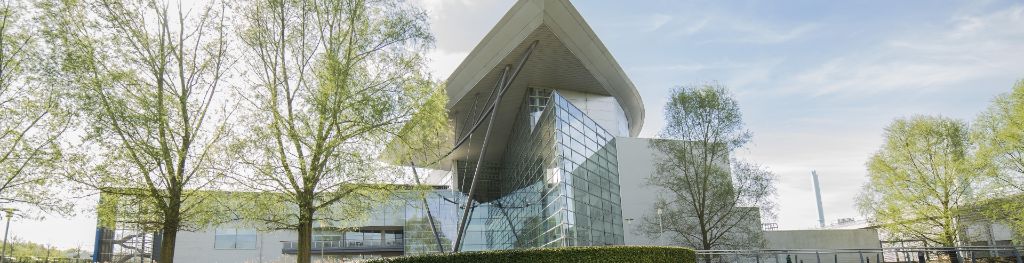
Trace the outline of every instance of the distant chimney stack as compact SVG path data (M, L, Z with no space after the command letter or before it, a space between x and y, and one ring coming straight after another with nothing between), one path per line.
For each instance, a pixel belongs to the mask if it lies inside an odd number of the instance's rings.
M825 222L822 203L821 193L818 176L816 171L812 170L812 175L817 204L818 216L819 227L824 228L825 226Z

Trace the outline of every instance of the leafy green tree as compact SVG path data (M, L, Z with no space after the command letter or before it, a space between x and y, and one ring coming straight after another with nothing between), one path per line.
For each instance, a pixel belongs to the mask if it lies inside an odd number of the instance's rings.
M399 182L405 175L404 171L380 161L387 145L402 135L402 127L411 121L417 112L435 112L434 118L445 115L444 103L426 103L432 97L443 96L443 89L425 75L423 54L432 42L424 12L403 1L391 0L304 0L300 1L257 1L248 3L241 11L243 18L241 37L245 45L252 83L245 93L247 133L235 149L246 170L239 173L238 186L258 192L274 192L273 200L264 200L245 217L276 227L298 230L298 262L309 262L314 222L349 221L365 218L372 207L387 198L394 189L388 183ZM446 119L434 119L427 122L436 123Z
M224 88L231 59L228 53L228 33L225 5L213 2L191 8L156 0L89 0L85 1L45 1L40 4L48 47L57 52L52 60L60 66L59 76L74 97L84 128L82 142L68 177L85 187L102 193L99 211L100 223L110 227L114 224L132 223L147 231L159 231L162 238L159 262L173 262L178 231L203 227L217 216L210 214L211 194L203 189L212 189L224 172L220 170L228 129L229 113Z
M1024 81L1018 81L1010 93L1004 94L995 98L987 110L978 116L973 127L972 139L978 146L977 157L985 164L989 164L989 178L991 182L986 188L987 192L993 193L994 203L989 203L989 213L995 218L1013 227L1016 233L1024 233L1024 203L1019 202L1019 197L1011 196L1024 196Z
M972 158L967 124L962 121L943 117L916 116L909 118L896 120L885 129L885 141L878 152L873 155L867 163L869 180L864 187L858 201L858 206L863 214L895 238L924 240L930 244L941 246L956 246L964 227L958 220L958 210L973 201L975 184L981 174Z
M384 154L385 158L395 164L409 164L409 169L413 177L414 186L411 190L420 199L424 214L424 219L433 238L430 242L439 249L435 252L441 253L445 252L445 244L449 244L448 249L450 248L451 241L440 232L441 222L437 222L437 211L433 211L428 203L428 195L436 194L433 186L423 184L420 166L433 167L444 159L451 148L451 142L454 132L448 121L447 102L448 97L443 87L437 87L421 107L403 127L388 146ZM423 235L421 230L418 234Z
M58 95L59 89L46 85L40 70L42 65L41 52L37 45L39 40L32 32L36 27L29 17L24 17L29 7L20 2L3 0L0 4L0 207L16 207L22 210L21 215L30 215L37 211L67 214L71 212L71 204L60 198L54 185L61 182L50 174L57 169L62 154L59 140L68 128L69 112L63 109Z
M740 148L750 140L751 134L744 129L739 105L723 86L715 84L679 87L673 91L671 99L665 107L666 125L660 135L665 140L654 140L650 146L662 155L656 162L656 172L648 180L649 184L665 190L665 194L654 204L656 213L644 216L638 229L649 237L657 238L666 233L671 233L670 237L676 243L701 249L757 248L762 244L760 216L772 216L775 177L773 173L760 166L736 160L729 161L731 152Z

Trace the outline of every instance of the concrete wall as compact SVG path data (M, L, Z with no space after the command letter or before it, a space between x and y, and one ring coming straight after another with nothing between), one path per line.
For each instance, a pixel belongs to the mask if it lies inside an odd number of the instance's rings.
M293 256L282 254L282 241L297 240L296 231L285 231L257 232L257 249L214 249L215 231L212 227L201 231L193 232L180 231L177 236L175 252L175 262L236 263L277 262L285 262Z
M656 173L656 165L659 160L665 157L664 153L650 147L652 141L658 139L617 137L616 144L618 160L619 178L622 212L623 216L625 245L670 245L671 237L667 234L657 238L646 237L636 229L645 215L652 216L657 214L653 206L659 196L668 196L668 191L659 187L648 185L647 179ZM759 232L761 223L759 218L749 222L754 230ZM720 166L729 166L726 160L721 160Z
M967 224L964 238L967 245L1002 245L1011 242L1014 238L1013 230L1008 226L999 222L993 222L985 220L963 222ZM980 242L985 242L985 244L978 243Z
M849 230L800 230L764 231L764 237L767 243L766 249L777 250L790 250L813 249L825 250L842 249L880 249L881 245L877 230L873 229L851 229ZM870 258L871 262L875 262L879 255L872 253L845 253L833 254L825 253L818 255L812 254L802 254L795 251L791 253L780 252L777 256L784 263L786 255L790 255L798 259L802 259L806 262L816 262L819 255L824 263L835 263L838 256L838 262L861 262L858 257ZM773 262L770 254L767 261L761 262Z
M624 137L629 135L628 124L625 114L622 108L614 97L567 90L555 89L558 93L586 114L599 125L614 136L620 136Z
M626 245L667 245L667 238L653 239L644 236L635 230L644 215L650 215L654 214L653 204L664 190L646 184L647 178L655 172L654 164L657 157L654 152L649 146L650 139L621 137L616 137L616 143L622 212L624 225L624 237Z

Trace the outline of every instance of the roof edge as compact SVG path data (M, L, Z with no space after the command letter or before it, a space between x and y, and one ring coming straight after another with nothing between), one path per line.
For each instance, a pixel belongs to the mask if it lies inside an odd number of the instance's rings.
M536 29L542 25L547 25L559 39L582 63L591 73L618 102L625 112L629 127L630 137L637 137L642 129L645 116L644 104L637 89L607 48L569 0L519 0L498 22L472 50L447 79L447 88L450 108L467 95L477 83L481 80Z

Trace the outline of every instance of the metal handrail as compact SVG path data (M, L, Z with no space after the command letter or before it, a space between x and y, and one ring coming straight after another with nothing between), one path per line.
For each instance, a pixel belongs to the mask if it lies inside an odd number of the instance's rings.
M385 241L375 240L365 240L363 241L312 241L312 249L319 249L323 248L327 249L334 248L357 248L380 247L400 247L404 245L403 240L389 240ZM283 243L283 249L293 249L297 248L297 241L288 241Z

